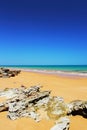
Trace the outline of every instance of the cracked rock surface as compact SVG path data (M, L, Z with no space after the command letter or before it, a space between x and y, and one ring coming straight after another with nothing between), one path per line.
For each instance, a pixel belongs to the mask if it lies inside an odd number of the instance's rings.
M32 118L37 122L38 122L43 119L47 119L52 120L50 119L54 120L55 125L50 129L52 130L69 130L70 125L70 121L68 117L70 115L80 115L86 118L87 116L87 101L77 100L71 102L67 104L65 103L63 98L61 97L56 96L52 96L50 95L50 91L41 91L40 88L42 87L38 86L34 86L29 88L24 87L26 86L21 86L20 88L16 88L6 89L0 91L0 97L6 97L6 101L0 103L0 112L7 111L8 111L7 117L12 120L15 120L19 118L26 117Z

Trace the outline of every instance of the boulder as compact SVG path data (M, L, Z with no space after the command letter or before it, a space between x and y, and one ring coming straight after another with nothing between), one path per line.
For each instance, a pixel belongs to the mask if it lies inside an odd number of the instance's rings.
M71 102L67 105L68 107L68 114L70 115L71 114L75 116L76 115L80 115L86 118L87 118L87 101L77 100L75 100Z

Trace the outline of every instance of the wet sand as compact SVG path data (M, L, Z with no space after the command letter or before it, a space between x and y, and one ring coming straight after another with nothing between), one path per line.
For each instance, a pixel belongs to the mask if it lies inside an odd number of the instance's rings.
M18 76L11 78L0 78L0 89L9 88L14 88L19 87L22 85L24 85L28 87L36 85L41 85L42 87L43 85L42 90L52 90L51 95L58 96L60 96L64 98L65 102L67 102L78 99L85 100L87 100L87 78L85 77L78 77L74 76L72 77L60 76L53 74L38 73L30 72L26 72L22 71ZM10 120L6 117L7 113L8 112L4 112L0 113L0 130L46 130L44 129L49 130L54 124L55 123L51 120L43 120L38 123L36 123L33 119L27 118L23 118L13 121ZM76 130L80 128L80 130L87 130L87 120L80 116L71 116L70 118L71 122L70 125L70 130ZM0 102L4 100L3 97L1 100L0 98Z

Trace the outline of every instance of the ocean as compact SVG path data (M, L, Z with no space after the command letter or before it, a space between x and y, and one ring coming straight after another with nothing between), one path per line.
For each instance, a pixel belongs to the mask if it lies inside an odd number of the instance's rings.
M63 71L68 72L66 71L71 72L79 72L86 73L87 71L87 65L0 65L0 67L13 68L23 69L36 70L44 70L51 71L49 70L54 71Z

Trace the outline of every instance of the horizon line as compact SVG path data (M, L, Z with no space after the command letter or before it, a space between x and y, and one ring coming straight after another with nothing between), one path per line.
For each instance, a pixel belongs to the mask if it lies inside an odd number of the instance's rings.
M71 65L76 66L81 66L79 65L83 66L81 65L86 66L87 66L87 64L58 64L60 65L56 64L35 64L37 65L33 64L0 64L0 66L73 66Z

